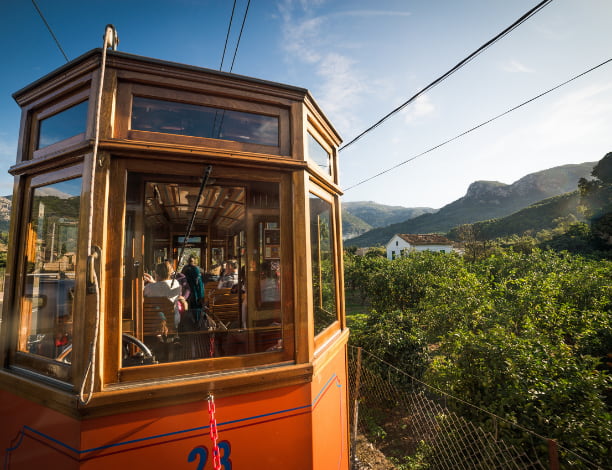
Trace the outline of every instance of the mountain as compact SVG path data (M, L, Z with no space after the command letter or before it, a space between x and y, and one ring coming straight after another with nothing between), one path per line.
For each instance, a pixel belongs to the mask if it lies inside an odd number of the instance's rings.
M584 221L584 215L579 211L580 199L580 194L578 190L545 199L502 218L477 222L473 224L475 231L485 238L491 239L513 235L521 235L528 231L536 233L543 230L551 230L557 226L559 219L570 219L576 221ZM455 226L448 234L451 239L459 239Z
M11 208L12 204L10 198L6 197L0 197L0 231L4 232L8 232L9 228Z
M476 181L470 185L465 196L445 206L435 213L425 214L403 222L371 230L357 237L346 240L344 246L367 246L384 245L395 233L445 233L457 225L502 218L542 200L576 190L578 180L583 177L588 179L596 162L565 165L529 174L509 185L500 182L484 181Z
M345 239L357 236L374 228L381 227L413 218L426 213L432 213L437 210L425 207L409 208L398 206L389 206L370 201L361 201L357 202L343 202L342 207L342 218L343 238Z

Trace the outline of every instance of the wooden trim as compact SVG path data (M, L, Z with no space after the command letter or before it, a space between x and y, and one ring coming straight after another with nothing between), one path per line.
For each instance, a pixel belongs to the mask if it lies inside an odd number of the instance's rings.
M337 272L339 289L338 290L337 304L339 313L340 327L343 331L347 326L345 304L345 294L344 267L343 260L344 262L344 257L342 233L342 210L340 197L336 196L335 211L335 217L337 221L335 236L338 256L336 256L337 262L336 270Z
M32 174L51 171L57 168L73 165L82 161L84 152L89 149L89 142L85 141L77 142L73 147L65 148L62 150L58 150L52 154L33 160L26 160L18 163L9 169L9 173L15 176Z
M180 67L172 67L178 64L166 63L161 68L158 63L145 63L109 55L107 59L107 65L118 69L121 80L147 85L158 85L162 82L166 88L186 90L196 93L201 93L232 97L250 101L264 102L274 105L289 106L291 102L304 100L306 90L279 84L231 74L221 73L212 70Z
M168 159L182 160L190 162L207 160L217 161L221 163L231 165L235 162L261 168L261 165L281 167L292 169L305 169L307 165L302 161L298 161L278 155L272 155L268 153L254 152L250 150L237 150L197 146L181 144L175 144L147 141L100 141L100 148L110 150L116 155L137 158L145 157L153 160Z
M295 278L302 281L294 285L296 333L296 343L298 347L296 353L298 362L307 362L312 360L314 348L314 320L311 314L313 308L312 271L311 257L306 255L310 249L310 215L308 203L307 178L306 172L294 172L292 177L295 194L293 203L294 217L293 229L294 235L294 246L293 261L295 268Z
M32 355L17 350L23 303L23 296L25 273L24 263L26 244L29 239L27 227L31 211L32 199L32 192L35 188L82 176L82 164L76 164L50 173L46 173L27 178L21 177L19 184L14 191L16 198L14 202L13 214L20 214L17 216L13 215L11 225L11 240L19 240L13 247L7 267L13 275L11 292L4 300L3 313L7 327L1 330L7 330L3 339L3 344L7 345L9 363L42 373L60 380L71 381L71 370L69 365L60 363L43 357Z
M210 148L221 148L233 151L248 152L277 155L281 156L282 154L279 146L268 146L264 145L239 142L228 140L172 134L135 130L128 130L126 140L140 141L144 142L148 141L173 145L179 145L197 147L209 149Z
M128 172L142 174L144 179L154 179L159 182L174 181L178 178L191 178L195 184L205 162L180 163L171 161L162 163L152 168L150 161L129 158L119 159L115 158L111 166L112 178L118 185L113 188L113 194L109 204L108 238L106 248L107 258L108 282L106 291L114 293L107 299L105 328L109 336L104 341L111 356L106 357L106 366L103 373L104 383L109 384L119 381L123 383L144 380L163 380L169 376L185 375L207 371L229 370L244 367L262 366L294 359L295 353L292 291L286 289L291 289L293 268L289 259L293 251L291 238L292 202L290 187L290 176L286 173L272 172L268 169L252 169L246 174L243 168L223 165L213 168L212 177L226 180L235 180L238 185L242 182L246 184L255 180L278 183L281 200L281 207L277 214L281 222L283 241L289 246L281 252L283 296L283 336L286 341L284 350L280 352L257 353L245 356L233 356L124 368L119 368L119 359L113 351L118 351L121 329L119 323L123 306L120 298L123 291L122 254L117 261L117 253L124 253L124 234L116 233L115 227L123 227L125 223L125 195ZM143 247L141 241L142 234L135 233L134 252L142 256Z
M341 278L339 274L340 265L339 260L341 254L338 250L337 241L332 244L333 251L332 255L334 260L334 276L335 288L336 316L337 320L329 325L326 329L318 334L314 339L314 349L316 350L320 348L339 330L343 329L343 319L342 321L343 310L339 310L339 291L344 288L339 282ZM337 197L327 192L318 185L311 182L308 187L308 192L329 203L331 207L330 216L332 225L332 229L331 237L337 237L339 232L339 221L337 217L337 210L336 205Z
M271 367L239 370L226 372L222 375L213 374L207 375L201 374L184 377L176 377L169 380L160 381L135 383L125 386L107 387L101 393L95 394L88 406L78 410L78 414L84 418L101 416L206 400L207 394L213 391L216 397L224 397L243 394L308 383L312 380L313 369L311 364L295 365L287 365L279 364Z

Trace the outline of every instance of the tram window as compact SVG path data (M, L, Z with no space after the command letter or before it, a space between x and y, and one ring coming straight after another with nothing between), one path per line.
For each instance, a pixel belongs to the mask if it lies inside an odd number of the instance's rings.
M338 319L336 303L332 228L331 221L332 208L331 204L312 194L309 199L310 213L310 230L313 288L314 324L315 335L319 334L332 324Z
M284 351L283 314L281 303L281 273L279 184L215 179L213 183L206 186L198 202L199 184L192 178L164 178L130 173L128 181L125 258L123 333L132 335L143 341L153 352L156 363L166 363ZM190 239L185 240L185 231L195 211ZM133 265L142 266L143 270L133 269Z
M279 146L279 122L278 117L211 107L153 99L135 96L133 99L131 129L138 130L226 140L272 146Z
M308 132L307 149L309 158L313 160L316 164L328 174L331 174L330 155L312 135Z
M29 222L27 228L25 289L22 303L18 347L20 351L27 352L57 360L65 348L71 346L73 314L72 310L73 302L78 240L78 225L80 208L81 178L70 180L35 188L33 192Z
M85 132L87 117L88 105L88 101L84 101L78 104L47 118L41 120L39 124L39 134L38 138L37 149L40 149L81 133Z

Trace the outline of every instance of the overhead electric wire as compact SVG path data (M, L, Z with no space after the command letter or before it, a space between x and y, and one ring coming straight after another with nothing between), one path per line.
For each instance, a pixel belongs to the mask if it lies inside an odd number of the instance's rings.
M69 60L61 45L58 40L50 26L46 20L43 14L37 5L35 0L31 0L33 4L40 16L54 40L56 44L60 50L66 61L67 62L69 62Z
M234 13L236 4L236 0L234 0L233 5L231 16L227 31L223 53L220 66L219 68L220 72L222 69L225 55L229 37L233 20Z
M345 192L353 188L394 170L401 166L406 164L453 141L510 113L534 101L595 70L612 61L612 57L599 64L545 91L519 104L459 134L445 141L385 170L378 173L344 189Z
M249 9L250 4L250 0L248 0L240 31L236 46L233 57L230 69L230 72L232 72L237 53L241 38L244 27Z
M502 31L477 49L445 73L437 78L415 94L401 105L397 107L371 126L362 132L338 150L340 152L356 142L365 135L375 129L389 118L400 111L420 96L433 88L464 66L478 55L500 39L509 33L536 13L553 1L551 0L543 0Z

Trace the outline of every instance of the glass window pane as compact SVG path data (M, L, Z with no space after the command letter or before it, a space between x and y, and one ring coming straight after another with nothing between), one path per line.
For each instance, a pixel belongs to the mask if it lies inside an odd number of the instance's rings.
M71 345L73 313L72 309L74 293L75 271L77 256L79 212L80 208L81 179L79 178L34 189L27 236L25 295L23 301L19 346L20 350L58 360L64 350Z
M144 98L135 96L133 100L132 118L131 129L138 130L210 138L273 146L279 146L279 122L277 117L189 104Z
M334 268L334 261L332 243L331 204L311 194L309 199L310 211L310 226L311 246L314 314L315 335L320 333L337 320Z
M176 362L251 354L283 350L281 296L279 184L225 180L218 178L206 187L196 207L199 186L188 182L152 180L143 175L131 174L128 180L128 188L142 188L140 205L143 217L128 211L130 224L126 224L125 273L132 273L124 279L123 333L135 337L149 347L157 363ZM145 273L133 269L139 238L144 240L142 265ZM195 217L192 230L185 244L185 232L195 210ZM133 209L134 189L128 189L128 201ZM137 220L143 220L140 229L133 223ZM124 361L124 367L134 363Z
M39 134L37 150L68 138L85 132L88 107L88 101L84 101L61 112L40 121L39 126Z
M322 169L328 174L331 174L330 155L310 133L308 133L307 150L309 158L315 162Z

